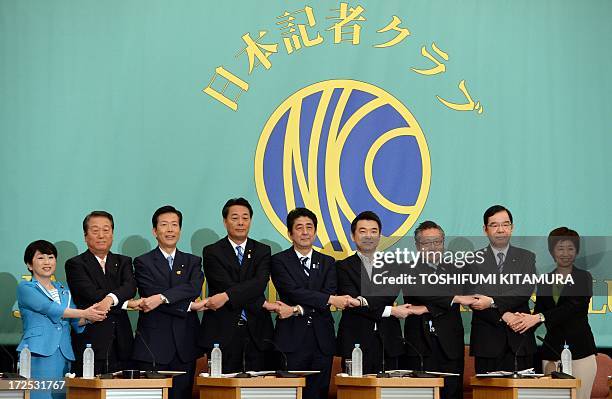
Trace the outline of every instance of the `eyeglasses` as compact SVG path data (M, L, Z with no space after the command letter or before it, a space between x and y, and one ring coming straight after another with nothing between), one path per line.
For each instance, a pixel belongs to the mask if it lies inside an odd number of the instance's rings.
M418 242L420 246L425 247L436 247L444 244L444 239L442 238L439 239L429 240L421 241L419 240Z
M487 227L493 229L497 229L500 227L504 228L502 229L507 229L511 227L513 223L509 222L504 222L502 223L493 223L487 224Z

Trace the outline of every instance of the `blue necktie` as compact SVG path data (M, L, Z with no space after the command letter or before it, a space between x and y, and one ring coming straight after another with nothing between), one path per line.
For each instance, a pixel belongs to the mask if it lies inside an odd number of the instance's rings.
M242 265L243 259L243 250L241 246L237 246L236 249L237 256L239 264ZM241 312L241 319L246 321L247 319L246 313L244 309Z
M168 256L167 259L170 270L171 271L172 271L173 265L173 258L172 256Z
M236 249L238 261L240 265L242 265L243 259L243 250L241 246L237 246Z

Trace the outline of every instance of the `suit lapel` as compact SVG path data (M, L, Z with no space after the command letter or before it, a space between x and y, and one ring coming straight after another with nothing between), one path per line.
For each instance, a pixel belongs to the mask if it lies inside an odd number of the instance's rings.
M222 243L222 251L224 256L229 262L232 267L238 272L241 268L235 249L232 244L226 236ZM246 248L243 257L243 266L246 260ZM249 239L247 242L247 248L249 247L250 241Z
M100 287L105 288L107 286L104 272L103 272L100 264L95 256L91 251L87 250L84 254L86 264L89 270L89 274L93 277ZM107 256L105 268L111 268L109 260L110 252Z
M310 270L308 280L308 285L309 289L315 289L319 286L318 281L321 274L321 266L320 262L321 258L318 252L313 250L312 254L312 258L310 264Z
M171 280L175 280L175 281L183 279L186 274L185 266L186 258L185 254L177 249L175 255L173 263L173 267L171 273ZM169 271L169 266L168 269Z
M159 246L154 252L154 265L163 276L165 276L167 281L171 280L170 279L170 272L169 265L167 259L163 255ZM173 268L177 263L176 255L180 252L176 249L175 255L175 259L173 264Z
M287 256L290 262L289 261L290 266L288 268L289 273L291 273L296 280L301 282L305 286L309 286L309 282L304 272L299 259L293 247L292 247L287 250Z
M37 279L32 278L31 282L32 281L40 292L41 292L47 297L51 300L53 301L53 299L47 290L43 287L41 283L36 280Z
M242 265L240 265L240 272L239 270L240 277L240 281L246 280L247 273L250 269L252 262L253 252L254 248L254 244L252 240L248 239L245 248ZM237 265L238 261L237 256L235 256Z

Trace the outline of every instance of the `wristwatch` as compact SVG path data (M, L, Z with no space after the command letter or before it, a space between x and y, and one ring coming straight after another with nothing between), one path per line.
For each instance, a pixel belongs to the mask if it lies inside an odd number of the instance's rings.
M169 301L163 294L159 294L161 299L163 302L164 303L169 304Z
M497 305L495 303L493 298L491 298L491 303L490 307L493 309L496 309L497 307Z
M538 314L540 322L543 322L541 323L545 322L545 316L541 313Z
M294 306L292 309L293 311L293 316L298 316L300 313L299 308L298 306Z

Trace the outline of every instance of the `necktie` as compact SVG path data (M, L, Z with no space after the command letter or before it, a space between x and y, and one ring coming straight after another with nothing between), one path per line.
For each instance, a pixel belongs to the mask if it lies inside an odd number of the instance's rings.
M303 270L306 276L309 277L310 273L310 269L308 266L308 262L309 258L307 257L301 257L300 260Z
M503 252L499 252L497 255L498 259L498 265L497 263L499 273L501 273L503 271L504 263L504 254Z
M168 256L167 259L170 270L171 271L172 271L173 265L173 258L172 256Z
M236 251L239 264L242 265L243 259L243 250L241 246L236 246ZM244 309L241 312L241 319L246 321L247 319L246 313Z
M241 246L237 246L236 249L237 256L239 264L242 265L243 259L243 250Z
M99 260L101 261L99 262L103 273L105 274L105 263L106 263L104 259L101 259L103 260Z

